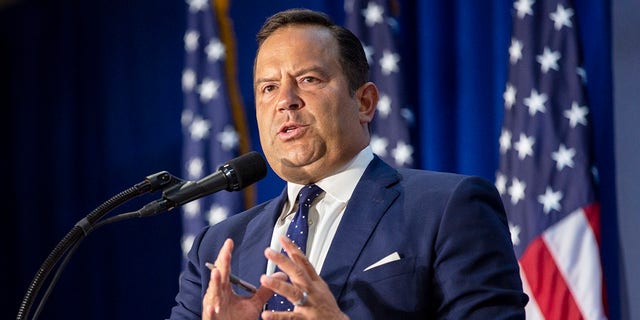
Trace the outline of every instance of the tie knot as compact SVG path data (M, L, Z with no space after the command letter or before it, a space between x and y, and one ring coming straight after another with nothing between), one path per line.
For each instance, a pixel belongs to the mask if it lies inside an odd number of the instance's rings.
M312 203L323 191L320 187L314 184L310 185L307 185L302 188L299 193L299 205L301 206L310 207Z

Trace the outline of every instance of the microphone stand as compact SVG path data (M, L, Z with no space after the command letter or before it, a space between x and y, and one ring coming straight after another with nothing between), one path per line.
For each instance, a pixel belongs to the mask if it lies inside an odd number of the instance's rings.
M45 260L38 270L29 286L21 303L16 320L27 319L36 296L41 288L43 283L62 256L67 252L69 257L78 246L81 240L85 238L97 225L95 224L108 213L122 204L140 195L154 192L158 190L173 187L184 182L165 171L163 171L147 177L141 182L111 198L92 211L89 215L77 222L74 226L63 238L56 246ZM60 268L57 273L38 308L39 312L60 274L61 270ZM68 262L66 258L62 267ZM33 319L37 319L37 314L35 314Z
M46 290L43 294L40 302L34 312L32 319L36 320L39 316L43 308L47 301L64 269L79 246L86 236L79 239L67 252L65 258L61 261ZM133 212L123 213L96 223L91 230L92 232L101 227L108 224L137 217L141 218L146 216L141 215L139 210Z

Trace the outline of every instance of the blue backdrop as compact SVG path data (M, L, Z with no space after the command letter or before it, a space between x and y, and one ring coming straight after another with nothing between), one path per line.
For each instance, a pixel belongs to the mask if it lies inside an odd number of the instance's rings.
M2 195L3 210L2 255L0 262L0 319L14 318L27 286L45 257L73 224L110 197L144 179L149 174L165 169L177 175L180 171L181 140L180 117L182 105L181 79L186 5L183 0L88 0L23 1L0 7L0 103L2 107L3 169L10 177ZM416 125L413 129L419 143L418 157L421 168L480 175L492 180L498 164L498 144L510 37L511 1L401 1L401 44L406 81L405 93L416 114ZM44 311L42 319L159 319L167 316L177 289L181 261L180 242L180 218L175 212L144 220L133 220L106 227L88 237L69 264ZM595 155L600 171L600 190L603 208L603 253L611 317L620 319L625 297L621 296L616 212L612 118L610 3L606 0L576 1L595 132ZM239 79L255 150L260 150L254 116L251 70L255 51L255 34L266 17L282 9L302 6L327 12L340 24L344 19L342 0L260 2L235 0L230 9L237 39ZM260 202L278 194L284 184L271 172L257 187ZM156 197L151 195L122 208L135 208Z

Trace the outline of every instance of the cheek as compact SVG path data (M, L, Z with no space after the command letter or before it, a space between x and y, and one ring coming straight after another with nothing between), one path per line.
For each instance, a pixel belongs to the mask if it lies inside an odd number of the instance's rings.
M273 128L274 124L274 120L272 115L267 112L261 111L258 107L256 110L256 117L258 132L260 143L266 153L267 149L274 145L276 137L274 131L274 130L278 130Z
M267 123L265 123L265 120L258 120L257 123L258 128L258 132L261 144L265 145L268 141L269 133L268 135L269 129L269 127Z
M259 131L262 132L263 129L267 129L268 127L267 125L269 120L267 116L264 112L262 107L256 106L256 119Z
M334 111L333 117L336 126L340 126L344 130L349 130L356 129L360 122L360 115L358 111L357 106L351 103L343 103L338 109Z

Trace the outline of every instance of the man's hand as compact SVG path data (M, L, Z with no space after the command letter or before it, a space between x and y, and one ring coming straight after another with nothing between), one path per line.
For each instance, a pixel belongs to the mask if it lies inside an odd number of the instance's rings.
M263 306L273 293L271 289L264 287L260 287L255 294L249 297L240 296L233 292L229 278L231 255L233 248L233 240L227 239L220 250L215 263L215 267L211 271L210 279L206 293L203 299L203 311L202 320L217 319L248 319L253 320L257 319L262 310ZM280 281L286 281L286 277L282 274L274 275L274 279L280 279Z
M271 260L285 273L289 276L290 282L283 278L281 273L275 273L274 275L261 277L261 289L266 287L294 302L303 302L294 306L293 312L281 312L263 311L261 315L264 320L281 319L349 319L346 315L341 312L328 286L316 272L312 265L298 247L285 236L281 236L280 241L289 257L268 248L265 252L267 259ZM306 292L306 300L304 297Z

